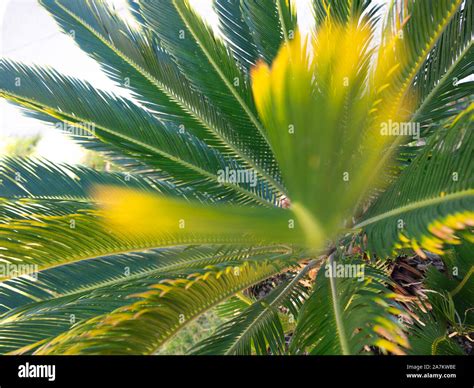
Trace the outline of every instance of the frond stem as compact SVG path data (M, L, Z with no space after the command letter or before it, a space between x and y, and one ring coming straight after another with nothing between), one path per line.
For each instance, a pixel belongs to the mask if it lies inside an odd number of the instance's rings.
M349 345L347 340L344 325L342 319L342 313L341 308L339 302L336 286L336 276L329 276L330 285L331 291L331 296L334 314L336 323L337 331L339 335L338 337L343 355L350 355ZM334 253L329 256L329 264L333 267L335 253Z

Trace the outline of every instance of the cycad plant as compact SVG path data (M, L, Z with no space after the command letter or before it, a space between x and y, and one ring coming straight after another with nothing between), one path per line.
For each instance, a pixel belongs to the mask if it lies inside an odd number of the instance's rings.
M462 341L472 340L474 296L473 256L474 196L472 73L474 68L472 0L393 0L384 7L369 0L312 0L311 31L299 31L297 4L291 0L214 0L213 5L220 23L209 26L187 0L129 0L130 15L126 18L105 0L43 0L39 1L77 45L99 63L110 78L130 93L125 99L48 68L24 65L4 58L0 63L0 95L36 118L66 132L81 145L104 155L115 167L115 173L27 158L3 158L0 165L0 281L0 352L7 354L152 354L196 317L214 309L226 319L211 335L188 350L194 354L463 354ZM407 256L419 262L418 269L403 265L420 276L416 293L407 295L393 273ZM251 292L264 282L272 285L270 293Z

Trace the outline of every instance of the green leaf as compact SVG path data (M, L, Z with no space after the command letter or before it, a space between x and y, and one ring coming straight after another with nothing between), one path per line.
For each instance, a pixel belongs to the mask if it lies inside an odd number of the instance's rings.
M265 131L257 117L248 78L240 70L223 42L216 37L211 29L195 12L187 1L154 2L145 0L140 0L141 13L147 24L158 36L164 49L171 54L180 70L184 73L197 90L205 94L207 99L219 107L222 114L234 127L232 134L238 143L243 144L245 155L252 160L252 164L259 166L259 172L282 192L285 192L279 180L279 172L265 137Z
M473 161L473 153L474 139L472 121L473 105L444 129L434 134L429 143L412 163L403 172L398 180L375 201L356 227L362 228L367 235L369 248L385 256L402 247L411 247L424 257L421 248L441 255L444 242L453 243L457 241L456 233L460 233L473 224L474 180L471 172L474 168Z
M427 311L427 307L422 302L423 310L419 307L412 307L418 318L408 328L410 334L409 339L411 346L407 353L411 355L465 355L460 346L452 339L447 336L447 323L445 319L440 319L440 316L433 311Z
M413 337L411 341L413 348L412 353L436 355L445 354L464 354L463 350L459 345L456 338L463 338L467 341L474 328L474 312L472 307L474 303L474 263L472 254L474 245L472 242L463 239L460 245L455 245L443 258L446 265L445 271L441 272L433 267L429 267L424 281L428 302L431 307L430 311L424 306L424 312L419 309L415 309L418 318L409 329Z
M329 18L341 24L346 24L353 21L357 21L363 16L364 21L371 21L373 25L378 19L378 17L374 17L377 13L381 6L374 6L374 2L371 0L356 0L352 1L340 0L313 0L312 2L316 24L319 25L323 24L326 19Z
M276 56L281 45L288 42L290 35L295 33L297 28L297 21L294 1L276 0L269 0L265 2L254 0L247 1L245 0L239 0L243 17L250 30L258 50L260 56L267 64L271 64Z
M211 148L189 133L181 134L176 124L166 123L159 120L133 102L93 88L90 84L60 74L53 70L30 67L3 59L0 63L0 96L8 99L13 102L57 118L57 124L65 131L82 131L105 142L116 141L115 145L125 148L129 145L132 152L144 155L146 161L156 169L170 174L176 183L183 182L187 185L199 187L201 191L222 196L233 196L237 202L255 202L269 205L267 201L259 196L258 192L268 196L267 188L262 183L253 185L247 182L232 184L226 181L219 182L218 173L227 169L242 170L236 161L226 158L216 150ZM20 79L21 83L17 86L16 79Z
M117 15L115 9L105 2L92 0L78 2L70 0L40 0L41 4L55 19L62 31L74 40L83 50L100 64L104 72L119 85L130 90L137 99L162 119L179 122L198 134L202 130L199 125L166 88L163 83L164 74L170 63L170 58L164 53L159 51L153 52L154 39L144 30L131 26L124 18ZM168 78L181 77L177 74L169 74ZM154 78L149 72L155 72Z
M423 126L457 114L459 110L459 102L472 94L472 80L466 82L466 78L474 72L474 52L472 36L474 32L474 4L470 1L465 1L454 16L437 42L425 63L420 70L414 82L413 94L417 95L418 105L413 116L413 121L419 121Z
M277 243L304 243L304 238L301 233L305 225L294 220L294 213L286 209L276 208L256 208L248 206L219 205L209 206L194 202L179 200L141 191L111 186L98 186L95 191L95 198L99 203L106 228L121 235L127 236L132 239L150 241L159 240L165 236L191 242L210 243L222 239L227 242L233 241L251 244L264 242ZM320 234L312 237L321 243L325 235Z
M235 293L252 285L280 271L285 265L289 265L288 261L281 263L275 261L267 263L263 262L255 263L250 262L239 267L232 266L207 271L186 279L158 283L149 287L148 291L134 296L140 300L113 312L87 321L40 347L34 354L149 354L154 352L168 339L187 323Z
M287 303L294 306L300 305L305 298L306 290L299 283L313 265L307 266L294 277L282 283L267 296L257 301L234 318L220 326L212 336L197 344L189 351L193 354L224 355L251 355L254 348L257 354L285 354L285 336L279 316L279 308Z
M474 311L472 307L474 303L474 262L472 253L474 247L474 243L470 242L466 240L462 240L460 245L453 246L451 251L443 258L447 265L446 271L442 273L431 266L427 272L425 280L425 287L433 292L428 294L431 303L437 311L437 317L444 315L444 319L453 327L458 328L460 332L469 333L469 326L474 327ZM453 308L450 312L443 308L446 303L451 303Z
M288 214L284 212L255 212L250 208L243 214L240 208L219 209L193 208L184 203L178 205L168 202L165 208L177 210L176 206L181 206L185 213L173 213L175 218L162 212L162 224L156 224L155 229L149 229L150 221L142 222L140 218L132 218L132 223L136 228L115 229L111 230L105 226L103 216L90 205L74 202L42 201L38 204L28 202L27 206L21 203L9 202L8 207L15 217L0 224L0 243L2 247L0 257L5 265L25 265L34 266L34 272L41 270L109 254L118 254L169 246L195 244L240 244L244 246L262 245L269 241L273 243L279 240L286 244L294 238L299 241L298 228L288 229ZM206 228L202 229L201 223L196 220L206 220ZM181 218L186 224L187 228L179 228ZM150 207L146 215L152 215ZM119 221L125 220L119 213ZM0 280L10 277L4 274Z
M401 313L393 299L394 295L386 287L390 282L388 277L382 271L359 260L344 260L336 261L331 254L328 264L320 269L312 293L301 309L294 335L290 347L292 353L301 354L306 353L322 355L360 354L367 350L367 346L377 346L383 350L398 354L403 353L402 348L409 346L396 318L392 315ZM346 269L352 271L353 277L348 277L345 273Z
M0 198L11 199L40 199L89 202L93 200L90 190L96 185L118 185L171 195L179 193L179 189L163 181L151 181L138 175L113 172L100 172L86 167L69 165L61 163L55 163L42 159L12 158L0 158Z
M101 205L101 210L89 203L51 200L43 200L39 203L29 199L27 203L20 201L11 201L7 203L8 216L0 225L0 242L3 249L0 253L0 257L5 264L21 264L35 266L37 271L61 265L114 253L117 254L174 245L201 244L241 244L247 246L279 243L302 243L301 225L294 221L293 213L285 209L273 208L269 209L240 206L223 205L211 207L199 203L162 197L145 191L123 190L118 186L96 186L93 200Z
M258 57L257 47L254 42L251 34L251 30L244 20L244 17L241 8L241 4L240 0L215 0L214 7L219 19L219 27L227 46L232 53L236 61L239 65L244 67L245 71L249 71L251 67L257 63Z
M19 277L0 284L0 298L5 304L0 306L0 353L19 352L23 347L35 346L40 341L51 339L83 321L111 311L130 303L128 296L148 290L149 286L161 280L183 277L209 266L240 265L250 257L255 261L262 260L282 259L281 253L274 253L276 248L242 249L234 247L195 246L197 247L175 247L149 251L110 256L71 264L38 273L33 281L28 277Z
M64 32L73 36L80 47L100 63L106 74L122 86L126 83L127 87L140 102L149 108L162 119L173 123L181 129L196 136L201 140L225 153L234 157L240 162L258 171L261 180L268 181L266 174L259 166L259 160L253 160L253 155L249 156L245 148L253 144L253 139L243 139L235 127L235 116L225 120L218 108L209 102L209 98L192 86L187 79L180 71L169 54L160 47L155 34L145 25L140 13L141 7L132 2L136 21L141 23L138 27L131 25L121 17L106 3L95 0L80 2L72 0L43 0L42 4L56 19Z

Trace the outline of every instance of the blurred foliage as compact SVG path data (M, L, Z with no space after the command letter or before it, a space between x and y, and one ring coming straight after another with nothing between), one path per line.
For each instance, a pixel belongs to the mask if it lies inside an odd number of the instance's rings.
M162 346L157 354L162 355L184 355L195 344L213 334L219 326L225 322L225 319L219 316L212 310L211 310L180 330L178 334L173 337L163 346Z
M37 134L33 136L17 137L13 137L6 140L5 154L8 156L12 156L25 157L33 156L36 150L37 146L41 139L41 134Z
M99 153L94 151L86 150L82 159L82 164L90 168L100 171L115 171L114 167Z

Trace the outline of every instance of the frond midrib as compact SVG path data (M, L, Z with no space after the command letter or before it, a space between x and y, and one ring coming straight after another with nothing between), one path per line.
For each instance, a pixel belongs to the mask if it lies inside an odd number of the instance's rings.
M67 195L28 195L24 194L26 195L22 195L4 196L0 195L0 199L3 199L7 201L27 200L38 201L44 200L51 201L69 201L74 202L89 203L94 200L90 197L85 196Z
M332 308L334 315L334 320L336 325L337 333L338 333L337 338L341 347L342 355L350 355L349 347L346 335L346 332L342 317L342 312L341 307L339 303L339 297L340 297L337 293L336 277L335 274L331 274L329 277L331 296L331 302ZM329 264L333 267L334 259L334 253L329 258Z

